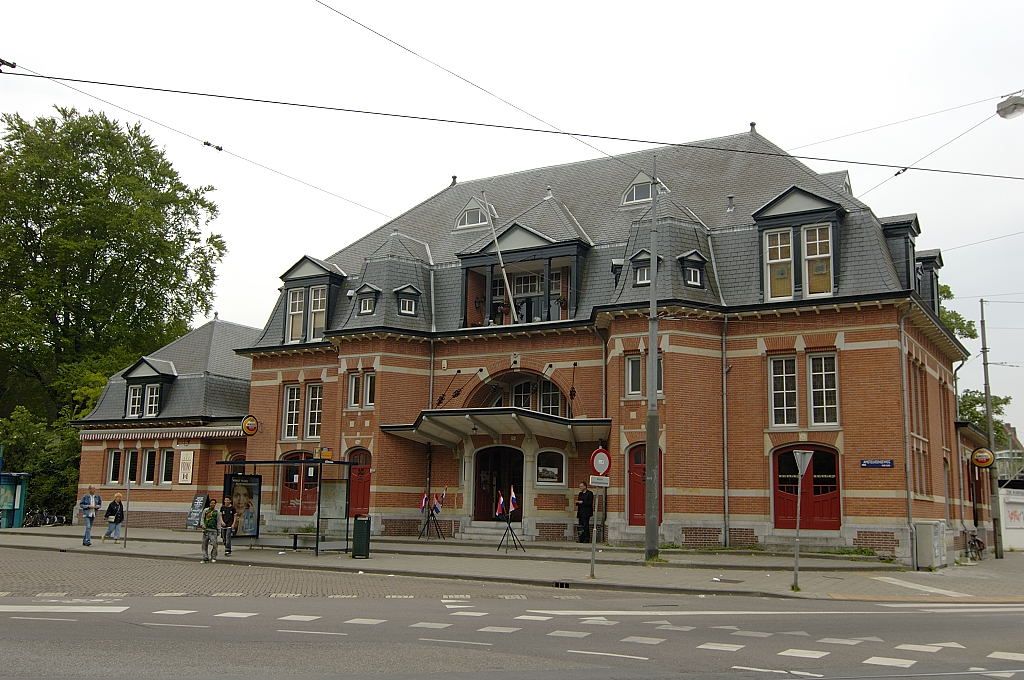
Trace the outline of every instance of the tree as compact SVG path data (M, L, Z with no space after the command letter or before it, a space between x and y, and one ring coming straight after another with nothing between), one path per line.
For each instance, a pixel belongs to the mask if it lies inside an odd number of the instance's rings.
M963 317L960 313L950 309L943 305L941 302L954 299L954 294L949 285L940 284L939 289L939 297L940 303L939 316L942 323L960 339L977 339L978 335L974 321Z
M984 432L988 431L986 411L985 395L983 391L967 389L962 392L959 399L959 415L960 419L969 421ZM996 416L1002 416L1006 407L1012 401L1011 397L992 395L992 404L993 426L997 448L1005 448L1010 445L1009 438L1004 428L1005 423Z

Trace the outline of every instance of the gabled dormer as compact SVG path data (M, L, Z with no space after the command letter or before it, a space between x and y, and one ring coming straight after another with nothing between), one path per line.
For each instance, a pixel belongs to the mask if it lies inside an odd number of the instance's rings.
M331 311L331 306L347 275L338 265L308 256L304 256L283 274L284 326L282 330L283 344L291 344L322 341Z
M470 199L459 214L455 219L455 229L468 229L476 227L484 227L489 226L488 211L490 214L490 218L495 219L499 218L497 212L492 204L485 205L483 201L475 198Z
M369 283L364 283L354 291L357 307L357 314L362 315L370 315L375 314L378 300L382 290L378 287Z
M634 286L645 286L650 285L652 277L650 263L651 259L650 250L643 248L634 253L629 259L632 269L632 282ZM659 255L658 260L659 271L664 258Z
M651 187L652 185L652 179L647 173L639 172L622 194L621 205L625 207L636 205L645 204L651 201L652 195ZM662 180L660 187L660 196L669 192L667 187Z
M840 204L796 186L792 186L751 214L757 225L762 268L761 282L764 302L772 302L834 296L838 286L838 257L840 250L839 228L846 211Z
M396 297L396 302L399 315L404 316L417 316L419 313L419 302L422 295L422 291L414 285L408 284L403 286L393 289L393 293Z
M944 266L940 249L918 251L916 255L916 263L919 274L916 288L918 293L935 315L939 315L940 305L940 296L938 270Z
M143 357L122 373L127 385L124 413L126 418L152 418L159 417L162 405L166 400L166 394L168 387L178 375L173 362L149 357Z
M697 250L693 249L676 257L681 267L685 285L696 288L707 288L705 267L709 260Z

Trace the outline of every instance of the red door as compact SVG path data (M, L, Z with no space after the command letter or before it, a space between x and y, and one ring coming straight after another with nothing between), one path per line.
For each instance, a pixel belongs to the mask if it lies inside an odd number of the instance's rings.
M833 451L815 449L811 462L800 486L801 517L800 522L801 528L829 530L838 530L841 524L841 508L839 494L838 457ZM797 497L798 470L792 450L775 454L775 469L774 500L775 528L795 529Z
M354 517L358 515L368 515L370 506L371 462L371 453L366 450L358 450L351 454L350 459L353 464L350 471L349 506L349 516Z
M627 472L628 478L628 506L629 526L642 526L646 524L646 446L642 444L630 449L627 454L628 458ZM664 468L662 454L660 461L659 470L659 525L662 521L663 515L661 492Z
M283 465L281 498L279 511L281 515L302 516L311 516L315 514L317 509L318 477L317 465L304 465L299 461L312 458L312 454L307 452L298 452L284 456L285 460L295 461L294 464Z

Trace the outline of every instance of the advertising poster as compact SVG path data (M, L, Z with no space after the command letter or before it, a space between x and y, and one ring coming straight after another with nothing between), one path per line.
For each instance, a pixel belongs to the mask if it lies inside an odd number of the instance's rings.
M235 537L258 538L260 523L260 503L262 479L261 475L235 475L225 475L225 496L230 496L238 518L238 528Z

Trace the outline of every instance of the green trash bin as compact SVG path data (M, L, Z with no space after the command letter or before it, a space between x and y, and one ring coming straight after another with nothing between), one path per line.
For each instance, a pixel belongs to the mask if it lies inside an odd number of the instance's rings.
M356 516L354 520L353 545L351 554L352 558L369 558L370 534L370 516Z

